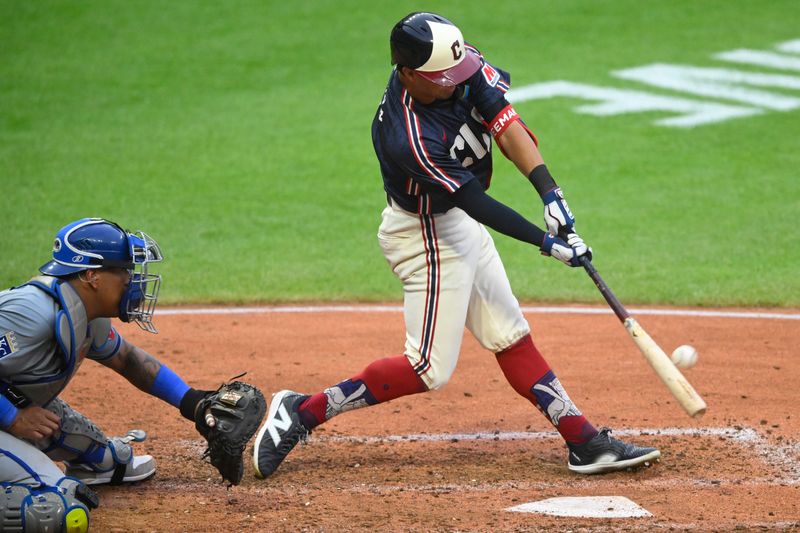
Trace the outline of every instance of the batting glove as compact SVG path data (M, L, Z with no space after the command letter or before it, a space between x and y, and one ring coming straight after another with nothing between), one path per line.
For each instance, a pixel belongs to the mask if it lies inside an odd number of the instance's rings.
M559 186L545 194L542 198L544 205L544 218L548 231L554 235L562 235L574 232L575 219L564 198L563 193Z
M587 247L582 238L576 232L568 233L566 242L559 237L550 234L546 234L542 246L540 248L542 255L551 256L571 267L577 267L581 266L580 257L585 256L591 260L592 256L592 251L590 247Z

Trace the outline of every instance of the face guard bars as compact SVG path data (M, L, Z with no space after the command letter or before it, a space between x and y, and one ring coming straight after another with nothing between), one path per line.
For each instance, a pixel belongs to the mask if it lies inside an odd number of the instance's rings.
M141 329L153 333L158 333L152 321L160 287L161 276L149 272L149 264L162 261L163 256L159 247L155 240L143 232L128 233L133 267L130 271L131 279L127 289L120 303L119 318L124 322L135 322Z

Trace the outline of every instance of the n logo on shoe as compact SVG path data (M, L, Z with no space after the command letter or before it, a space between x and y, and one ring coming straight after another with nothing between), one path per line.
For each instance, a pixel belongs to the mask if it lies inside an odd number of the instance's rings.
M267 429L274 444L277 448L282 440L278 430L286 431L291 427L292 423L291 418L284 404L281 404L278 409L274 418L268 421Z

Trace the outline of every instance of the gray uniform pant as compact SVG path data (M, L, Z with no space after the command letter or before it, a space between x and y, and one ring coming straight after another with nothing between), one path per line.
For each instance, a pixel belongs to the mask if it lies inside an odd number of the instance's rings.
M34 442L18 438L0 429L0 482L36 485L42 484L53 486L65 475L55 462L67 460L86 461L92 456L101 457L106 448L107 438L88 418L73 409L65 402L56 398L46 408L56 413L61 419L59 431L51 437Z

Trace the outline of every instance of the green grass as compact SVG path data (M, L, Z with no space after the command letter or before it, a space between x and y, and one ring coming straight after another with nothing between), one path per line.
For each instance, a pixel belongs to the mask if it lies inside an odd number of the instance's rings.
M388 77L388 34L392 24L410 10L433 9L451 17L494 63L511 71L516 85L559 79L625 88L649 89L611 76L610 71L656 62L719 66L710 55L733 48L770 48L777 42L799 38L800 5L795 2L627 1L503 2L491 7L484 2L230 2L0 1L0 287L24 282L47 259L55 230L75 218L100 215L154 235L165 251L163 300L170 303L398 299L401 292L374 239L383 203L382 185L370 140L369 126ZM554 99L520 103L516 106L540 138L543 154L576 214L579 230L595 251L597 267L625 303L800 306L800 239L795 220L800 214L798 111L767 114L689 130L654 127L655 113L599 118L572 112L578 101ZM496 241L519 299L598 302L597 292L586 276L543 257L527 246L498 235ZM498 154L491 193L540 224L542 206L529 184Z

